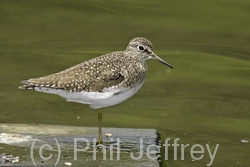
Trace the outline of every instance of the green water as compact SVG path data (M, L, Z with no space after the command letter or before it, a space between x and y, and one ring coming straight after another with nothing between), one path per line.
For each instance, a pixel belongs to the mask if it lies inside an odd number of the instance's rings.
M136 36L144 36L153 42L155 53L175 67L170 71L167 67L152 60L148 61L149 71L147 79L141 90L133 97L119 105L104 109L103 126L107 127L130 128L156 128L162 136L162 143L168 137L172 143L175 138L180 138L179 144L197 144L214 146L220 144L213 162L212 166L250 166L250 144L241 142L244 138L250 140L250 9L250 2L246 0L230 1L217 0L203 1L187 1L183 0L173 1L134 1L130 0L124 1L86 1L53 1L1 0L0 6L0 123L52 124L97 127L96 117L97 111L91 109L86 105L65 102L65 100L57 96L25 90L17 90L20 80L45 75L59 71L78 63L103 54L119 50L124 50L129 40ZM180 160L181 150L178 150L178 160L174 160L173 156L174 148L169 147L169 160L163 160L164 156L162 151L162 166L178 167L182 166L191 167L206 166L210 161L209 155L206 149L203 160L192 161L189 153L190 147L185 150L185 160Z

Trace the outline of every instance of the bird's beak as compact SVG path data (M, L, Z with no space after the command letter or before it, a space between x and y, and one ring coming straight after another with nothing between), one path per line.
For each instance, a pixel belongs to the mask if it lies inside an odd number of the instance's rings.
M153 59L154 59L169 67L173 69L173 66L172 66L168 63L159 57L154 53L151 54L151 55Z

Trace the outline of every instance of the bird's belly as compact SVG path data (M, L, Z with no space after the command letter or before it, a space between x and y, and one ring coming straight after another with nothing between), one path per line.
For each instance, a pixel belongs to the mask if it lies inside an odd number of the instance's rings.
M96 100L91 104L90 105L91 108L100 108L112 106L120 103L126 100L135 94L139 89L133 88L131 89L129 89L124 91L120 93L114 94L110 97L101 99L100 100Z
M134 95L140 88L140 87L144 84L142 83L130 88L125 88L119 89L113 88L109 88L104 92L87 92L83 91L79 92L68 92L64 90L60 89L42 88L37 88L34 90L47 93L56 94L66 99L67 101L81 103L90 105L90 107L95 109L107 107L115 105L120 103L124 101Z

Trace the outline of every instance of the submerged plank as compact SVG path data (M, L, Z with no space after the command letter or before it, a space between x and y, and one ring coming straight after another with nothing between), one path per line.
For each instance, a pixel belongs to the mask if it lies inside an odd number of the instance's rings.
M46 166L89 166L87 167L95 166L108 167L117 166L115 167L123 166L136 167L140 166L155 167L159 166L158 158L159 156L158 152L159 148L157 145L157 134L155 129L137 129L115 128L103 128L104 145L96 146L97 134L97 128L87 127L62 126L56 125L36 125L14 124L0 124L0 152L3 156L0 156L0 162L7 164L12 164ZM9 160L5 162L3 158L9 158ZM12 160L10 156L10 155L12 155Z

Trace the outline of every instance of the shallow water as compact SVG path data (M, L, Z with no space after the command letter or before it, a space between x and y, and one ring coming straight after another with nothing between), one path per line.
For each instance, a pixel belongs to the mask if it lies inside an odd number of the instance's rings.
M59 1L55 2L47 1L0 1L0 81L0 123L7 123L48 124L86 126L97 127L96 112L87 106L75 103L68 103L60 97L31 91L17 90L20 80L28 78L41 76L56 72L91 58L114 51L125 49L129 40L136 36L144 36L153 42L155 53L174 66L173 71L153 60L148 61L149 71L147 79L141 90L133 97L121 104L104 109L103 125L107 127L142 128L156 128L162 136L162 143L168 137L173 144L174 139L180 138L179 144L190 144L185 151L185 160L180 160L181 148L178 149L178 159L176 160L171 156L174 151L173 147L169 147L169 160L165 161L162 158L162 165L177 166L204 166L210 162L209 154L206 149L204 156L201 160L192 161L189 151L192 145L197 144L214 146L220 144L213 162L212 166L250 166L249 143L242 142L243 139L250 139L250 101L250 14L248 1L209 1L200 3L194 2L179 1L169 2L163 1L156 3L148 1L123 1L118 3L113 1Z

